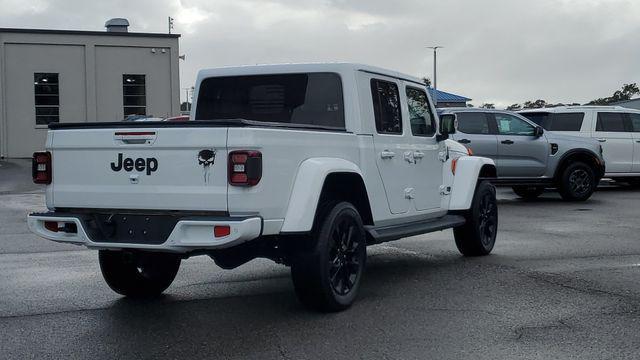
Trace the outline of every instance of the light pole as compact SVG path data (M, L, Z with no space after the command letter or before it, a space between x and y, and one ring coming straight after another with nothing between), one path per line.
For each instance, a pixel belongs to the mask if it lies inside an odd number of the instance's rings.
M426 48L433 49L433 83L434 93L433 91L434 96L433 97L434 105L437 105L437 54L437 50L441 48L443 48L443 46L431 46L433 47L428 47Z

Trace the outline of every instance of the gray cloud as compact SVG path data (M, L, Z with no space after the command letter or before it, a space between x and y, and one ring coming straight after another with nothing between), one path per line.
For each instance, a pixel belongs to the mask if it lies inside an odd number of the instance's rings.
M192 83L199 68L228 65L283 62L330 61L352 61L387 67L417 76L431 76L432 59L426 46L436 44L445 46L438 58L438 84L440 88L474 98L473 103L492 102L503 105L541 98L554 102L582 102L609 95L623 83L639 81L636 65L640 56L640 47L635 46L639 32L640 2L631 0L545 0L535 1L513 0L455 1L311 0L226 0L97 1L63 0L0 0L0 26L99 30L109 17L128 17L132 25L131 31L166 31L166 17L171 14L176 20L176 32L182 32L181 47L188 60L182 63L183 87Z

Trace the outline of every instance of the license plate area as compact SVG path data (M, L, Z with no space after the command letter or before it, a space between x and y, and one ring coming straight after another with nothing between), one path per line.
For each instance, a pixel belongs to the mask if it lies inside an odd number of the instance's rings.
M83 217L82 221L86 231L91 240L98 243L123 243L136 244L157 245L164 244L173 230L176 224L181 219L177 216L169 215L127 214L92 214Z

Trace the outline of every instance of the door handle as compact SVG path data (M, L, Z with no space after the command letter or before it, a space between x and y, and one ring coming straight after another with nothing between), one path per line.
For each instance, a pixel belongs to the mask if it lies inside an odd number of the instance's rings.
M600 142L606 142L606 139L604 138L597 138L596 140Z
M505 140L501 141L502 144L506 144L509 145L514 144L514 141L510 140Z
M420 151L415 151L413 155L414 158L416 159L420 159L424 158L425 155L424 152Z
M457 141L462 144L467 144L471 143L471 141L467 139L462 139Z
M384 150L380 153L380 157L383 159L389 159L395 157L395 152L393 152L388 150Z

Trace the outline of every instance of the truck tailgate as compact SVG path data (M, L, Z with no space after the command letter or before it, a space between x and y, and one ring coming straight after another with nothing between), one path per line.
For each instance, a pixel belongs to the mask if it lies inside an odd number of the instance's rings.
M57 208L86 208L227 211L227 127L221 127L169 127L119 128L53 129L50 147L53 162L52 205Z

